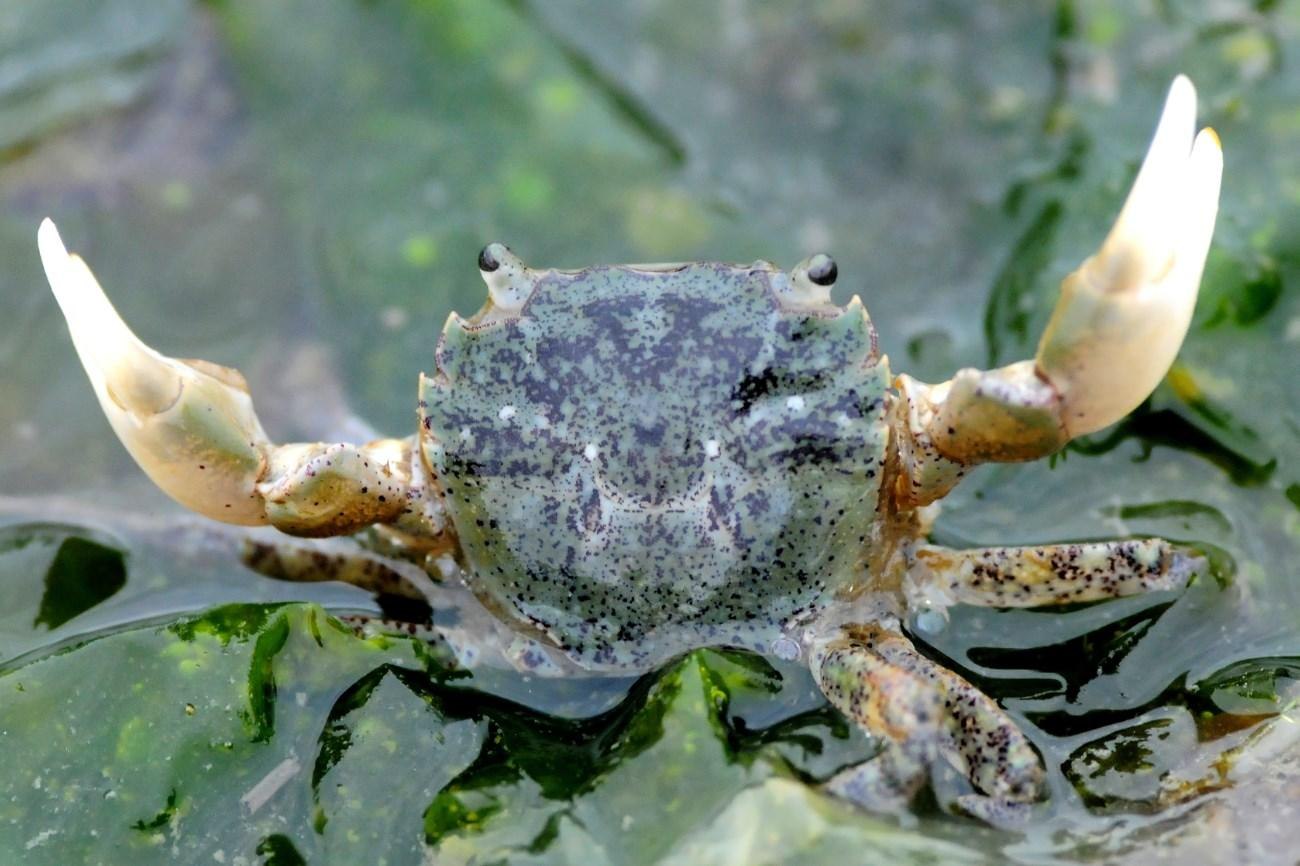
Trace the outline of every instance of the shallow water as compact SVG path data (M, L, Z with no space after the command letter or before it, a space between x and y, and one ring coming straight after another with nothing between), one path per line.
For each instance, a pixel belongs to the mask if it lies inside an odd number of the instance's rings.
M110 0L93 19L58 1L0 12L0 253L0 365L0 515L0 655L9 660L0 710L0 845L34 863L94 862L106 849L148 861L353 862L358 852L416 863L435 845L436 861L843 862L877 850L880 862L1292 862L1300 759L1288 711L1300 673L1300 413L1295 382L1300 369L1299 9L1292 3L1216 4L1193 14L1172 6L916 3L891 11L848 0L802 6L729 0L706 11L682 0L598 6L573 2L207 3ZM925 810L911 823L857 815L806 785L871 750L822 704L805 673L776 663L706 652L648 680L557 682L504 673L449 680L435 658L407 641L363 641L332 630L318 608L232 609L187 628L173 621L220 604L310 601L337 610L374 608L367 596L343 586L274 583L238 565L238 535L183 516L136 471L100 416L38 267L33 229L47 213L94 266L126 319L161 351L240 366L276 439L317 438L357 429L355 414L399 435L412 427L415 386L448 311L477 309L483 290L472 260L494 238L541 265L702 258L789 264L822 247L840 262L840 294L861 293L895 367L926 378L1030 355L1061 278L1096 246L1122 199L1172 76L1188 71L1227 150L1223 205L1196 319L1175 374L1133 418L1040 464L980 469L947 500L935 536L949 544L1017 544L1154 533L1213 550L1216 570L1184 593L1055 612L957 610L946 627L919 636L1012 710L1047 760L1052 795L1023 833L1001 833Z

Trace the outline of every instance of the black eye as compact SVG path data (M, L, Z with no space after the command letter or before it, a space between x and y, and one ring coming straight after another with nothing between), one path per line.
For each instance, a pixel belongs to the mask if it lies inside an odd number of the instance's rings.
M830 286L834 284L838 275L838 269L834 260L825 254L820 254L813 257L809 264L807 271L808 278L815 284L822 286Z
M478 257L478 266L481 271L490 273L496 271L500 266L500 262L494 254L493 249L497 244L489 244L482 249Z

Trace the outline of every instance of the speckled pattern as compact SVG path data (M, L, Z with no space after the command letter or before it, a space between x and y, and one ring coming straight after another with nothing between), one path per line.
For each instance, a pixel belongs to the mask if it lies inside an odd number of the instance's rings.
M907 801L922 786L933 762L942 756L961 768L981 794L964 797L963 807L986 818L1037 798L1042 786L1043 768L1025 736L998 705L960 676L919 654L907 639L892 629L871 625L845 627L844 638L833 642L813 658L813 669L820 686L832 703L885 743L884 753L871 763L884 763L878 768L851 768L831 781L832 791L873 808Z
M894 427L899 433L896 440L896 449L900 471L895 475L892 496L900 506L912 508L929 504L941 498L953 489L970 470L972 466L948 458L939 451L929 432L934 418L933 406L916 391L924 387L907 375L900 375L895 383L901 399L893 400Z
M954 551L925 545L915 550L908 570L912 580L946 601L1001 608L1041 606L1094 601L1155 591L1182 589L1201 561L1160 539L1137 539L1111 542L1066 544L1029 548L991 548Z
M819 686L833 705L881 741L881 751L869 761L843 770L826 783L829 791L874 811L897 811L906 807L928 778L928 773L937 755L942 700L938 691L922 678L888 661L875 651L874 642L841 638L812 657L812 669Z
M373 555L330 553L317 549L281 543L276 544L249 538L242 544L241 559L250 569L272 578L294 582L342 581L381 595L395 595L420 600L425 598L398 570Z
M574 273L545 272L519 316L476 327L453 316L442 336L436 373L421 382L422 449L443 493L477 592L490 603L530 623L588 667L647 668L686 648L720 642L764 650L781 627L824 609L837 589L863 580L886 448L888 371L875 354L873 329L862 306L786 309L777 298L787 276L769 267L699 263L663 270L603 266Z

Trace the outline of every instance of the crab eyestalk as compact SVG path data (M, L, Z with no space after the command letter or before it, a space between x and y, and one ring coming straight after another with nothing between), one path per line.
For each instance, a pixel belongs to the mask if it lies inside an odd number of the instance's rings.
M953 469L982 462L1038 459L1059 449L1071 439L1109 426L1139 406L1166 375L1188 330L1216 218L1223 155L1217 135L1209 127L1195 134L1196 97L1192 82L1180 75L1172 84L1151 146L1116 222L1098 251L1063 281L1061 294L1033 359L990 371L962 370L951 381L931 386L900 375L899 388L907 408L897 422L908 440L901 449L908 479L899 498L906 504L923 504L943 496L961 474ZM944 478L943 485L916 481L920 478Z
M331 535L351 532L371 523L396 521L414 511L413 458L409 440L380 440L364 445L309 443L278 446L269 441L256 415L246 384L240 372L201 360L179 360L162 355L143 343L118 315L87 265L78 257L68 253L53 223L46 219L38 231L38 246L49 282L66 319L74 344L101 406L114 431L140 467L169 496L194 511L223 522L246 525L270 524L296 535Z
M491 243L483 248L479 255L478 262L480 273L488 289L490 302L490 310L485 311L484 317L502 318L518 315L531 294L537 279L536 274L524 264L522 260L502 243Z
M836 263L828 254L816 254L802 261L791 270L781 298L788 307L798 309L822 309L831 305L831 291L838 277L838 268Z

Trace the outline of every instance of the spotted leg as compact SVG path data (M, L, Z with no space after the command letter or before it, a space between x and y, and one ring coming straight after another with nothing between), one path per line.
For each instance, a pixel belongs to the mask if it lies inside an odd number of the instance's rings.
M1004 608L1023 608L1095 601L1156 591L1181 589L1203 566L1205 561L1158 538L1022 547L955 550L926 545L913 550L909 559L907 591L912 600L942 607L955 603Z
M997 704L960 676L922 656L900 632L887 626L847 626L815 649L811 666L820 687L832 703L884 745L875 758L840 772L827 783L828 790L875 811L897 811L906 806L925 783L934 764L943 758L965 774L978 792L958 799L959 807L994 824L1016 822L1041 792L1044 772L1040 760L1022 732Z
M941 695L919 676L887 659L894 642L860 630L827 643L813 658L813 669L820 688L834 705L881 742L882 749L872 760L840 772L827 783L829 791L874 811L896 812L905 808L925 782L937 751L942 703Z
M378 595L394 596L415 601L428 601L431 595L431 579L424 569L412 562L384 555L359 544L344 545L332 540L329 547L321 547L320 543L259 537L244 539L241 549L241 558L245 565L264 576L284 581L305 583L333 581L347 583Z
M934 386L900 375L895 424L901 471L895 477L894 499L905 508L931 503L948 492L969 468L977 463L1033 460L1055 452L1071 439L1109 426L1136 408L1165 377L1188 330L1216 217L1223 157L1217 136L1208 128L1194 136L1197 97L1189 80L1180 75L1173 84L1148 153L1117 220L1099 250L1064 280L1059 300L1039 344L1035 358L992 370L963 369L949 381Z
M45 220L38 233L38 243L46 273L100 405L120 440L149 477L167 494L192 510L226 523L273 526L289 534L304 536L344 535L373 524L393 525L409 536L438 544L446 531L438 498L428 493L428 478L411 439L383 439L368 443L302 443L278 445L268 440L254 411L246 383L238 371L200 360L179 360L162 355L139 340L118 315L84 261L68 253L52 222Z

